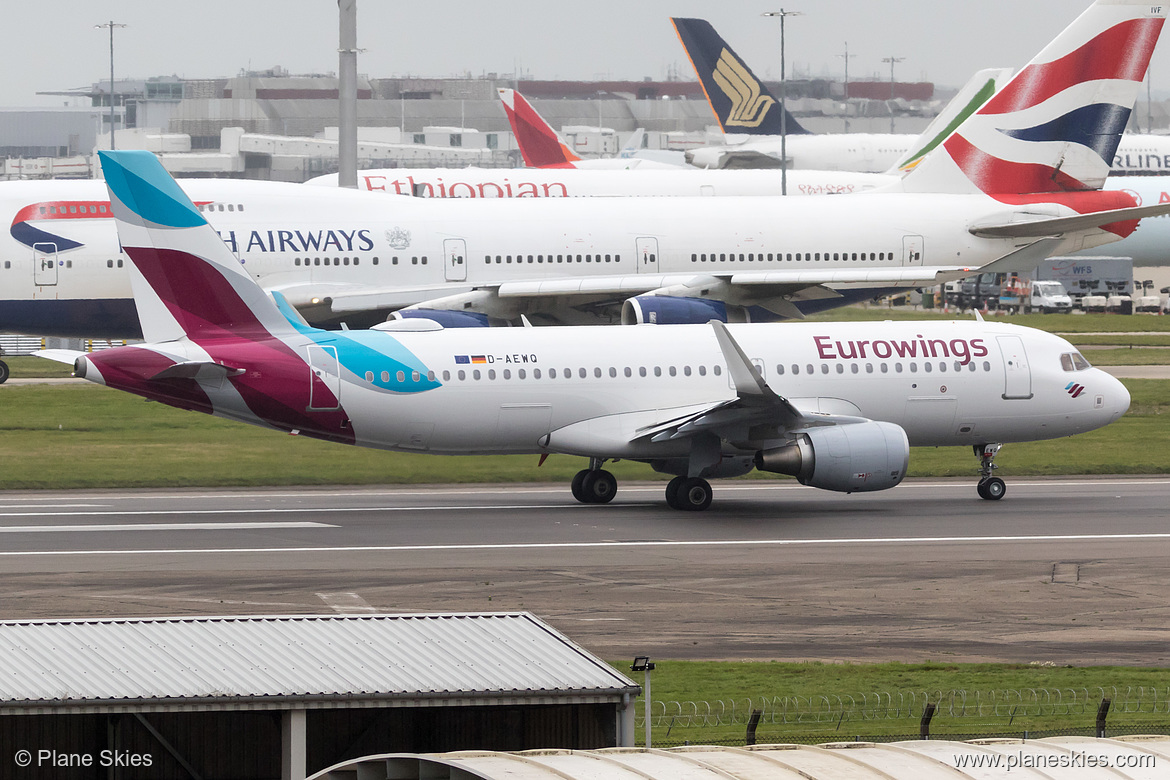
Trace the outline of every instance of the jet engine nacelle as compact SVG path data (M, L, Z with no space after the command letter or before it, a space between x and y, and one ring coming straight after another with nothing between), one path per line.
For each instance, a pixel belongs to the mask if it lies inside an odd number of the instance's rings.
M393 313L392 317L396 319L426 319L436 322L445 328L490 327L488 315L482 313L435 309L404 309Z
M623 325L640 324L703 324L713 320L728 322L730 312L733 322L745 321L737 307L729 307L724 302L699 298L679 297L660 295L646 295L627 299L623 304L621 321Z
M908 468L909 444L904 430L897 425L885 422L871 421L812 428L801 431L793 442L782 447L757 452L754 465L760 470L795 476L801 484L828 490L847 492L860 492L882 490L894 487L902 481Z

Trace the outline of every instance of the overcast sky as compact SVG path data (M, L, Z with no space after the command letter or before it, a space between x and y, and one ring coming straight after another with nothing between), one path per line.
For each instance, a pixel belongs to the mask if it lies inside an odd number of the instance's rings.
M668 20L671 15L708 19L761 77L779 75L779 21L760 17L761 12L781 7L766 2L677 0L594 0L572 3L543 0L358 0L359 72L372 77L413 76L436 77L521 72L535 79L663 79L673 68L687 80L695 77ZM294 74L337 72L337 0L4 0L0 20L5 34L0 50L5 72L0 82L0 106L62 105L65 99L36 96L37 92L84 88L109 76L109 32L93 26L112 20L129 26L115 31L115 77L136 78L173 74L187 78L230 77L244 70L281 66ZM784 8L805 13L787 21L787 52L794 75L841 76L846 42L850 55L850 77L889 76L882 57L903 57L895 72L897 79L959 86L979 67L1021 67L1090 3L1085 0L784 0ZM1156 53L1152 70L1154 92L1170 90L1170 43L1163 43Z

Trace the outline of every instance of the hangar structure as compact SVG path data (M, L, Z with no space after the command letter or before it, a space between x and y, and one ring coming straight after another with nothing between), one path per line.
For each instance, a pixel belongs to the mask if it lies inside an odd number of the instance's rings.
M345 760L376 753L547 748L588 749L633 744L634 702L641 688L528 612L335 616L200 617L0 621L0 761L7 767L21 751L29 751L31 777L49 777L62 766L94 765L110 754L148 765L152 778L234 778L238 780L296 780Z
M745 747L691 746L664 750L621 748L586 751L547 750L518 753L463 752L440 755L396 755L372 756L338 765L312 776L310 780L538 780L842 780L959 780L963 778L1037 780L1100 778L1146 780L1166 777L1170 761L1170 735L1106 738L1064 737L1035 740L989 739L961 742L930 740L890 743L848 742L815 746L784 744Z

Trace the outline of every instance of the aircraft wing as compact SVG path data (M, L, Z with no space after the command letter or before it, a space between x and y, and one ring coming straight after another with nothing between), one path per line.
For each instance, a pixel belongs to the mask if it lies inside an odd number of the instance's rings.
M786 432L813 427L864 422L864 418L803 411L775 392L764 380L722 322L712 321L711 325L725 359L728 371L736 393L736 397L653 424L643 426L635 432L634 439L656 443L696 437L706 434L733 441L782 438Z
M873 289L875 296L893 290L932 286L985 271L1029 271L1054 250L1059 239L1045 237L982 267L940 265L863 268L741 270L705 273L662 273L565 277L491 283L457 283L403 288L305 285L292 293L300 306L325 302L335 316L361 312L390 312L406 308L477 312L501 320L515 320L522 314L547 315L554 322L580 323L583 311L603 321L613 321L623 301L634 296L653 295L716 300L740 306L760 306L784 317L803 318L794 301L840 298L844 291ZM274 288L289 297L289 288Z
M599 445L610 452L643 456L649 450L661 449L679 451L680 446L689 452L689 467L696 475L720 462L723 442L731 442L748 448L785 441L791 432L818 427L869 422L864 418L801 410L768 386L722 322L712 321L711 325L724 356L728 374L734 390L734 397L681 408L648 410L632 414L611 415L579 422L551 432L541 443L550 450L565 452L596 451Z
M625 295L645 293L664 287L676 285L695 286L715 279L714 275L702 274L638 274L589 277L567 277L502 283L495 289L500 298L520 298L550 296L594 295Z
M340 314L382 310L391 311L426 302L437 298L471 292L477 288L469 284L439 284L435 285L412 287L387 287L383 288L369 287L337 291L330 295L332 312Z

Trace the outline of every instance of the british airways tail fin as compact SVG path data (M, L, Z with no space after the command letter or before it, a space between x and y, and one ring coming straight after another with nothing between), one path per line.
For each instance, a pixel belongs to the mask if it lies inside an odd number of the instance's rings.
M677 34L699 78L711 108L725 133L759 135L781 135L781 106L763 84L706 20L691 18L672 18ZM810 134L788 113L785 123L785 130L788 135Z
M1001 194L1048 193L1100 189L1105 180L1165 20L1167 6L1152 5L1145 0L1097 0L985 104L902 180L904 190L918 192L979 192Z
M499 95L526 165L530 167L570 166L581 159L561 141L555 130L544 120L521 94L511 89L498 89Z
M264 291L256 284L153 153L143 151L101 151L99 155L121 244L132 263L131 280L144 338L149 342L163 342L185 337L203 339L244 335L258 336L294 333L294 328Z

